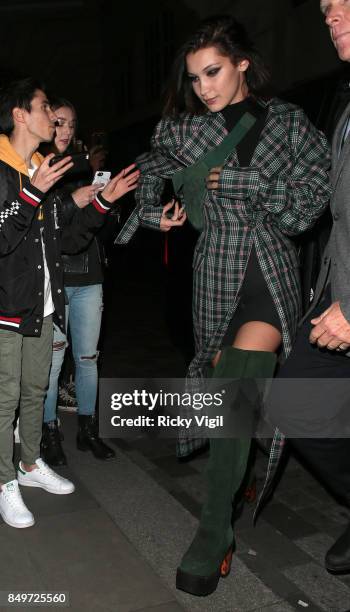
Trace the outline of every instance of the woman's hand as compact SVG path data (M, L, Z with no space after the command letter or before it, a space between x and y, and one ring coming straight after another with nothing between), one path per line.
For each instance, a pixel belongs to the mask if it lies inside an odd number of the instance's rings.
M222 165L221 167L215 167L211 169L209 174L206 179L206 185L208 190L211 189L218 189L219 184L219 180L222 169Z
M89 186L82 187L76 190L72 193L72 197L75 203L79 208L83 208L87 206L95 197L99 190L99 185L87 185Z
M132 164L123 170L112 179L101 193L104 199L111 203L122 197L123 195L132 190L136 189L140 173L141 172L138 170L131 171L136 168L136 164Z
M173 227L178 227L183 225L187 218L187 216L183 208L180 208L178 203L174 199L168 203L164 206L163 211L160 222L160 227L161 231L167 232ZM168 211L172 209L175 206L173 214L170 218L167 215Z

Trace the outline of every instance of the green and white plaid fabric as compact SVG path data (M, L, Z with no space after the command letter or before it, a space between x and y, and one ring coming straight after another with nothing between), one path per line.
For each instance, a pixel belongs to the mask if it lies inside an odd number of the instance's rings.
M310 228L328 205L331 190L329 182L330 156L326 138L309 121L303 111L296 106L275 99L259 102L268 109L267 120L249 167L240 167L235 150L225 161L217 190L206 192L203 202L204 227L196 245L193 263L193 315L196 349L196 354L189 368L188 379L200 379L220 346L228 325L238 304L240 289L251 250L255 246L261 268L281 321L283 340L283 357L289 353L301 313L301 303L298 254L292 238ZM227 133L222 113L208 113L201 116L185 115L179 122L163 118L156 127L151 143L151 150L137 159L141 172L140 184L136 192L137 205L117 238L118 244L128 243L139 225L159 230L162 209L159 205L165 179L170 179L177 170L193 164L208 150L221 143ZM181 437L179 445L180 456L190 454L201 443L193 438L193 432L185 431ZM283 445L283 439L277 431L270 469L272 475Z

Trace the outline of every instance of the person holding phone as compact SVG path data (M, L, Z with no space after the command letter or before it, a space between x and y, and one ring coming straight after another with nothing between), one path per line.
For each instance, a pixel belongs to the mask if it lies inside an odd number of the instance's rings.
M102 227L113 202L135 186L138 174L134 172L127 176L117 175L102 192L96 196L91 204L73 216L69 224L62 224L59 198L53 189L73 165L69 154L50 167L53 153L44 158L37 152L40 142L50 142L54 136L56 119L42 85L31 78L11 82L0 90L0 386L0 515L7 524L16 528L25 528L34 525L35 518L23 501L19 486L41 488L50 493L62 495L73 493L74 484L53 471L40 456L43 404L48 382L52 353L53 324L63 333L65 329L65 305L61 251L73 253L85 248L97 230ZM17 474L13 462L13 425L18 407L20 415L20 460Z
M97 179L97 171L100 167L101 160L96 156L95 152L87 151L82 140L78 140L75 135L76 131L76 113L72 104L64 98L54 98L51 102L52 108L61 110L56 121L56 137L51 143L43 143L39 150L44 154L54 152L55 156L51 159L50 164L55 164L69 152L72 158L73 166L60 182L59 187L69 192L77 207L83 207L94 197L102 183L95 180L91 183L93 174ZM69 412L76 412L77 406L74 378L74 362L70 346L68 346L60 376L60 381L58 389L58 407ZM52 430L47 440L48 444L53 446L63 458L57 432ZM103 246L99 240L96 244L102 250Z
M100 439L95 415L98 378L97 366L98 352L97 348L100 332L103 304L103 271L105 258L102 244L97 236L93 237L86 249L76 254L63 254L65 295L67 299L66 316L70 334L75 370L75 391L77 403L78 419L77 447L83 451L91 450L96 458L104 460L112 459L115 455L114 451ZM43 433L41 448L42 455L50 466L66 465L67 461L62 445L57 416L58 381L61 371L67 345L67 330L62 331L56 325L54 332L52 363L48 388L44 406ZM84 165L79 167L79 172L74 172L74 167L66 178L58 184L57 194L64 224L70 224L78 209L87 206L104 186L103 182L108 185L108 180L100 181L97 172L94 181L87 161L84 174ZM52 146L54 154L64 155L74 150L73 146L76 127L76 113L72 104L66 99L59 98L51 101L51 107L56 116L56 130ZM135 181L138 175L136 170L126 180L135 188ZM128 173L134 167L130 167L124 172Z
M182 224L183 212L176 204L171 220L167 217L171 204L160 208L159 203L165 179L172 179L175 192L184 204L187 216L199 232L193 263L193 312L196 354L189 368L188 383L195 386L208 375L212 387L217 379L272 378L278 354L286 356L290 351L301 312L301 298L297 250L293 237L309 229L327 206L330 193L328 176L329 154L326 139L308 120L302 110L290 104L261 95L267 83L267 70L243 26L230 16L211 18L203 23L177 54L167 93L163 117L154 132L151 151L137 159L142 175L136 195L138 205L127 221L118 238L118 243L127 243L140 224L165 231ZM241 421L237 421L237 439L210 439L210 455L207 472L207 495L196 534L177 571L177 588L196 595L207 595L215 590L220 577L229 573L234 544L232 522L233 502L245 476L251 444L251 433L244 437L240 432ZM186 456L197 448L202 441L187 435L180 438L179 455ZM230 394L233 405L232 416L247 413L248 405L237 392L238 384Z

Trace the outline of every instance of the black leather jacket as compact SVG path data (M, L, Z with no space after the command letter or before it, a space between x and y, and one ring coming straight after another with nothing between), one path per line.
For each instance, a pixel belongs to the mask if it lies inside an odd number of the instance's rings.
M86 279L91 271L91 265L89 270L89 260L90 264L94 259L94 268L97 268L96 262L98 262L98 268L100 269L101 279L102 281L102 270L105 258L103 246L96 236L93 236L90 242L82 252L73 254L62 253L62 258L64 266L64 272L66 276L71 274L78 275L86 275ZM62 190L58 191L61 202L61 209L63 220L65 225L69 225L76 212L77 207L71 195Z

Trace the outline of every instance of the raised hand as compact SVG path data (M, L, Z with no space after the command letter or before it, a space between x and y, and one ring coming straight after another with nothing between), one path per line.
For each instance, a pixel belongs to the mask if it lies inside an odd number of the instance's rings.
M112 203L120 198L125 194L130 191L136 189L138 181L140 174L140 170L131 171L137 167L134 163L123 170L112 179L101 193L104 199L111 203Z
M35 172L31 180L31 184L44 193L46 193L73 165L73 163L70 156L65 157L51 167L49 165L50 160L56 155L50 154L45 157L41 165Z
M183 208L180 208L179 204L174 199L168 203L164 206L163 211L160 222L160 227L161 231L167 232L173 227L178 227L183 225L187 218L187 216ZM169 218L167 214L174 206L174 210L172 216Z

